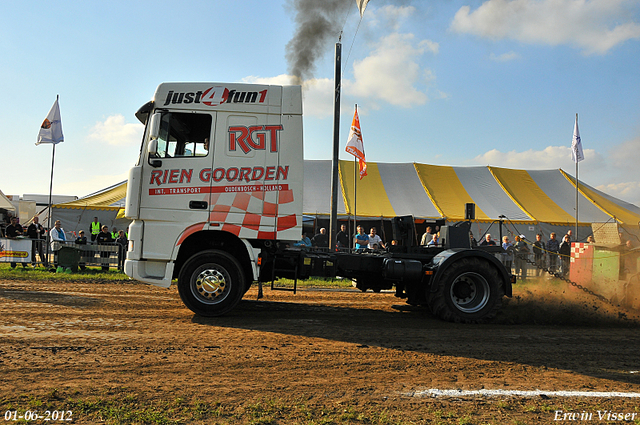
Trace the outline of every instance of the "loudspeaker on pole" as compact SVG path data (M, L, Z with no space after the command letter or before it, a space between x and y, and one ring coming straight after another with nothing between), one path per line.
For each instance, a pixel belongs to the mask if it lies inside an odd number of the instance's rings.
M468 220L475 220L475 204L473 203L466 203L465 208L465 219Z

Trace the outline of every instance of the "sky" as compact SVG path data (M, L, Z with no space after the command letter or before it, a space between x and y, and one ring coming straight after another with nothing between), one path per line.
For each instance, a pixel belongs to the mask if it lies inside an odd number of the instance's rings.
M353 159L344 149L356 103L368 162L414 162L439 165L503 167L521 169L559 169L575 174L570 147L577 113L585 160L579 163L579 180L616 197L640 206L640 0L371 0L361 19L355 0L145 1L112 1L108 2L62 1L4 2L0 16L0 93L0 148L3 157L0 175L0 188L6 195L49 194L52 157L52 144L35 145L38 131L58 94L65 141L55 147L53 194L83 196L123 181L138 158L143 129L133 113L151 98L158 84L171 81L297 83L303 86L305 159L332 159L334 50L340 36L342 46L341 159Z

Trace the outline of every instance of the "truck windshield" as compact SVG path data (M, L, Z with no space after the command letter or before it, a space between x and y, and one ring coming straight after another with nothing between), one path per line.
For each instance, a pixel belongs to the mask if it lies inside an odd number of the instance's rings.
M212 116L208 114L198 114L188 113L168 112L163 114L160 127L160 133L158 139L158 145L156 158L191 157L202 157L208 154L212 122Z

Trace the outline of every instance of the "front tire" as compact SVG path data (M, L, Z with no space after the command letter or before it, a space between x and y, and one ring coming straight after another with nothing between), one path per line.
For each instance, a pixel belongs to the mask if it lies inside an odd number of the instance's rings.
M464 258L457 261L446 269L437 284L437 291L428 293L428 304L433 314L443 320L454 322L478 323L494 318L500 308L504 291L497 269L487 261L479 258Z
M237 260L226 252L217 250L207 250L194 255L187 260L181 270L178 277L178 290L183 303L192 311L198 315L208 317L224 315L233 309L241 299L245 292L245 277L242 268Z

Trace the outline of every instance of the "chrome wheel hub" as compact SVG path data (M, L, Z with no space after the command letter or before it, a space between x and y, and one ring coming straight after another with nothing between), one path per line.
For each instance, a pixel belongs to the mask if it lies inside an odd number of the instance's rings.
M227 283L229 278L227 274L222 271L215 269L205 269L198 274L195 280L195 288L200 299L206 302L213 302L220 301L226 294Z

